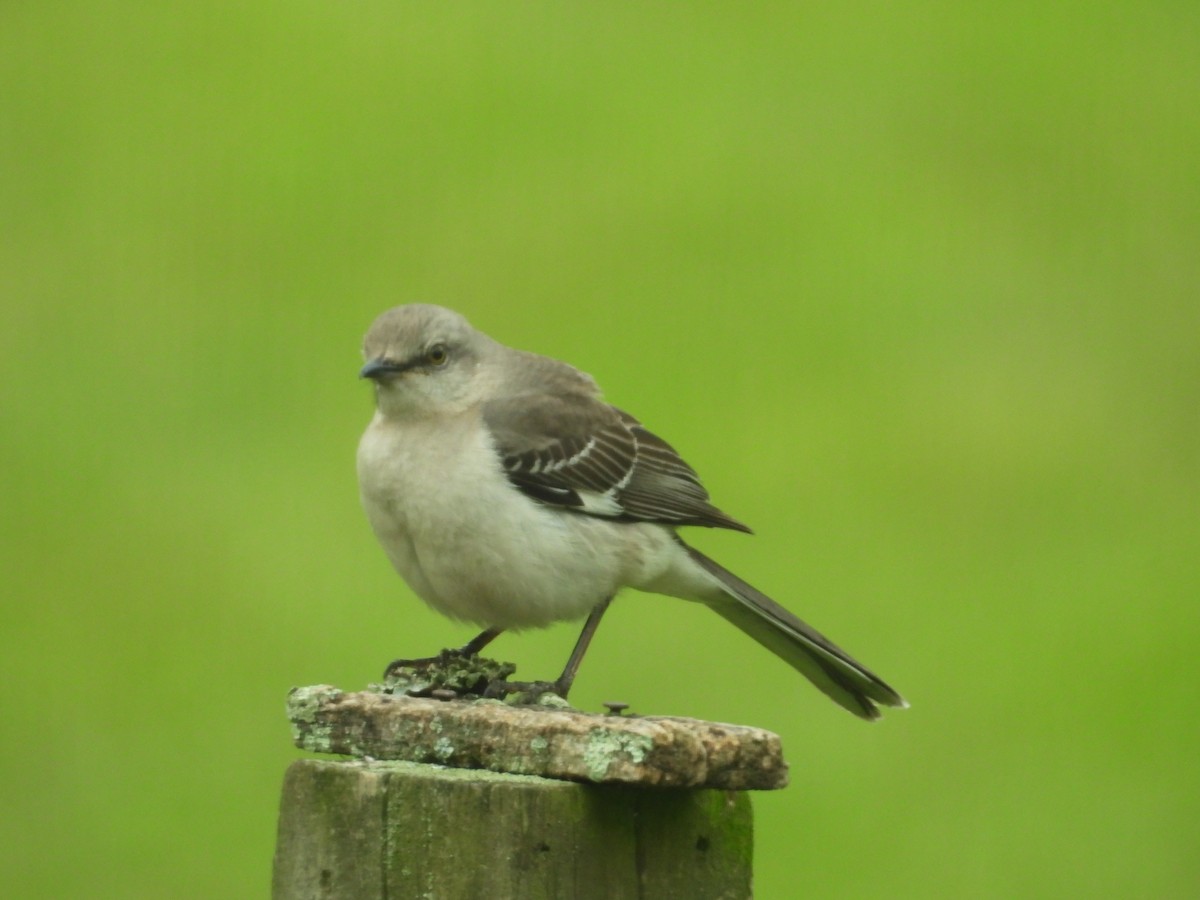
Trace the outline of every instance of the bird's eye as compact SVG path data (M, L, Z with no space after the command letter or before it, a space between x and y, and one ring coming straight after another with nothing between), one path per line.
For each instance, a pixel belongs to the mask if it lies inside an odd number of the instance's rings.
M434 366L443 366L448 360L448 351L445 345L441 344L435 344L427 351L427 361Z

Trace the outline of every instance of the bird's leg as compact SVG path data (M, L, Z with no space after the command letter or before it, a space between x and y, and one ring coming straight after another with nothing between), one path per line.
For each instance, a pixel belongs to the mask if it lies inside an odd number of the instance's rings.
M474 656L502 633L503 628L489 628L478 635L462 647L446 649L436 656L410 659L397 659L388 664L383 675L385 680L393 676L398 670L408 668L428 668L439 663L444 663L452 658L462 658Z
M553 693L565 700L574 681L577 671L598 626L612 599L611 595L597 605L588 616L579 637L562 673L557 680L550 682L519 682L499 681L489 684L486 695L493 696L515 693L529 693L531 701L545 693Z
M463 656L470 656L475 655L502 633L503 628L489 628L481 633L455 652Z
M574 648L563 671L554 684L555 688L554 692L565 700L573 683L579 666L586 652L602 618L612 600L611 595L594 608L587 619Z

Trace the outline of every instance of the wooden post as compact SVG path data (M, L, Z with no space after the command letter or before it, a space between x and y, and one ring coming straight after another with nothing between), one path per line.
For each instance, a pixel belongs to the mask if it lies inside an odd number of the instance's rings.
M437 701L369 692L347 694L325 686L294 690L288 705L297 744L307 749L354 755L356 760L298 760L287 770L283 790L273 880L274 900L370 900L388 898L582 898L743 898L751 896L752 814L746 787L782 787L787 780L776 736L758 730L685 719L591 715L572 710L512 707L496 702Z

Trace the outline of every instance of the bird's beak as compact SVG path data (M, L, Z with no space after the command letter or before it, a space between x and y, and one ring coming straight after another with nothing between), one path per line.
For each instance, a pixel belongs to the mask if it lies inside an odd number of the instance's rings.
M385 358L376 358L367 362L360 371L360 377L375 380L387 375L403 372L407 367L402 364L391 361Z

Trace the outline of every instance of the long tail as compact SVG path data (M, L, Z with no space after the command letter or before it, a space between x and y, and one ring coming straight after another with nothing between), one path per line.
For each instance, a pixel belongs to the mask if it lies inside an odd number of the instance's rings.
M723 592L720 598L707 602L711 608L796 669L839 705L863 719L872 720L879 718L881 713L876 704L894 707L908 707L907 703L896 691L818 632L762 593L695 549L686 547L690 557L717 580Z

